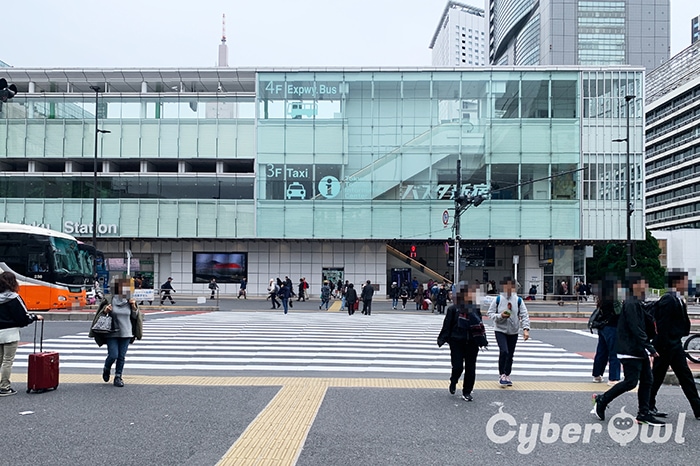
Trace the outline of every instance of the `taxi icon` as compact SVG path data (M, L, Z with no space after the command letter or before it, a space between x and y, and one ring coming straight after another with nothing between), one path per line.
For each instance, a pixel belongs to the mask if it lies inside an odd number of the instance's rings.
M306 192L305 188L301 183L297 182L293 182L288 186L286 194L286 199L306 199Z

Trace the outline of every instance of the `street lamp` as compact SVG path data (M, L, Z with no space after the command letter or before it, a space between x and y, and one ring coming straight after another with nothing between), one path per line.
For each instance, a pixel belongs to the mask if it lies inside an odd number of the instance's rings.
M626 138L613 139L613 142L626 142L626 199L627 205L626 212L627 216L626 229L626 249L627 257L626 274L629 275L632 264L632 252L631 229L631 218L633 211L631 195L631 184L630 149L630 104L636 96L632 95L625 96L626 106Z
M460 215L472 206L477 207L486 199L481 195L475 195L470 194L466 196L462 195L461 190L461 159L457 159L457 180L454 197L455 204L454 225L455 236L454 245L454 260L453 283L456 287L459 281L460 249Z
M96 238L97 232L97 175L98 153L98 135L101 133L105 134L111 132L108 130L103 130L98 128L98 117L99 91L102 89L98 86L90 86L90 89L95 92L95 126L94 149L93 174L93 205L92 236L92 243L93 247L97 248Z

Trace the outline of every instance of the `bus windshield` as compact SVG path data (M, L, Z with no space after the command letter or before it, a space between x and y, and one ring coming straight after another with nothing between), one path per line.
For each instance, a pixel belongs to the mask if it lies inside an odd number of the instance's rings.
M53 262L55 273L70 276L79 275L83 275L84 271L80 260L77 242L58 237L52 237L50 240L53 247Z

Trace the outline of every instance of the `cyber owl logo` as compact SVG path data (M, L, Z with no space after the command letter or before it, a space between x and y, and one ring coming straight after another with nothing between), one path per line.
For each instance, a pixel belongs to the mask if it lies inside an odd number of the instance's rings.
M625 446L635 439L639 431L639 427L634 416L625 412L625 407L623 406L620 413L614 416L609 420L607 430L611 439L622 446Z
M490 417L486 425L486 436L495 444L506 444L517 439L517 451L522 454L530 454L538 444L551 444L557 442L568 444L590 444L593 437L603 434L603 424L598 422L592 423L569 423L562 425L552 421L552 413L543 413L542 423L519 423L514 416L504 411L504 406L499 404L498 413ZM636 441L647 444L664 444L672 440L677 444L681 444L685 442L683 434L685 423L686 413L680 413L675 425L670 422L662 426L638 425L634 416L626 412L624 405L618 414L611 417L607 424L607 433L610 439L621 446L625 447Z

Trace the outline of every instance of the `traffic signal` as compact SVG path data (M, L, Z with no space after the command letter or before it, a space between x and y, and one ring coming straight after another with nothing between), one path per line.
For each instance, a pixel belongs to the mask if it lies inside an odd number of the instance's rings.
M15 84L9 84L5 78L0 78L0 101L6 102L14 97L18 91L18 90Z
M417 249L416 245L411 245L410 248L410 253L409 257L412 258L417 258Z

